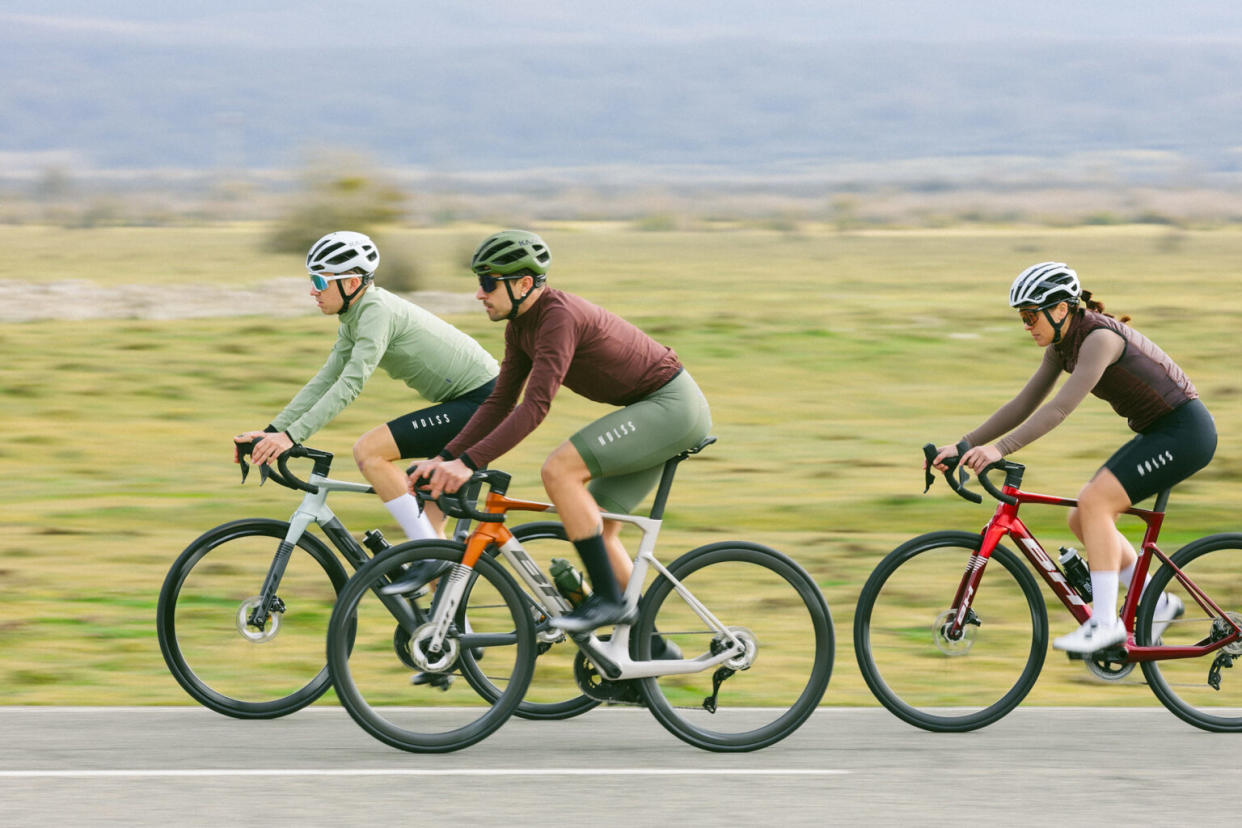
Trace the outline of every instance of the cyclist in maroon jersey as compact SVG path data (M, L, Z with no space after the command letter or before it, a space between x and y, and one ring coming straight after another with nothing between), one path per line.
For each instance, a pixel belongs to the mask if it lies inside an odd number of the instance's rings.
M1080 285L1076 272L1060 262L1042 262L1024 270L1011 285L1010 301L1037 345L1045 349L1042 363L1020 393L962 439L969 447L960 460L976 473L1054 429L1090 392L1108 402L1137 435L1114 453L1080 491L1077 508L1069 510L1069 527L1085 546L1090 566L1094 613L1080 628L1053 641L1054 648L1086 654L1124 642L1128 634L1116 611L1120 582L1130 583L1138 553L1115 526L1115 519L1130 506L1191 476L1210 462L1218 442L1214 421L1188 377L1158 346L1126 324L1130 317L1115 318ZM1179 598L1165 592L1157 605L1152 633L1153 642L1184 609ZM957 446L942 446L932 464L944 471L943 459L957 455ZM1041 406L1063 371L1070 376L1055 397Z
M675 353L621 318L577 296L549 287L545 280L551 256L542 238L525 230L505 230L484 240L471 263L481 285L476 293L492 321L506 320L505 349L495 390L438 457L418 464L410 478L430 477L432 494L456 491L472 474L514 447L544 420L557 389L562 385L591 400L619 407L574 434L548 457L542 469L543 484L585 566L594 594L570 613L554 618L551 624L572 633L634 620L637 608L625 605L622 592L633 565L619 538L620 522L602 520L601 510L627 514L658 484L665 460L696 445L709 433L711 422L707 401ZM675 657L658 637L653 642L654 657Z

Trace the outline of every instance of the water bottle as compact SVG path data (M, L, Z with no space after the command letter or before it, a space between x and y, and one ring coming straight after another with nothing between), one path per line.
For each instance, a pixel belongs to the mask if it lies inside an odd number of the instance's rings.
M363 537L363 544L371 551L373 555L377 555L391 546L379 529L373 529L366 532Z
M578 606L589 595L591 591L583 576L566 558L552 558L550 572L558 590L572 606Z
M1060 547L1060 553L1059 560L1067 579L1088 603L1092 599L1092 593L1089 568L1076 549L1069 547Z

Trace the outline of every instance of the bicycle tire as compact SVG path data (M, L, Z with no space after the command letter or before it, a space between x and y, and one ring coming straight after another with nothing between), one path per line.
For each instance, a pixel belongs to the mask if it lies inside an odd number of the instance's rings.
M291 714L318 699L331 685L322 648L331 608L349 575L330 549L316 537L307 533L298 541L277 594L286 606L262 632L245 627L239 620L262 586L275 552L288 530L288 522L257 518L229 522L209 530L188 545L171 566L162 585L157 606L157 627L160 650L172 675L192 698L215 712L241 719L269 719Z
M897 547L878 563L860 593L854 619L854 648L858 664L869 689L889 711L912 725L934 732L966 732L994 723L1017 706L1035 684L1043 664L1048 644L1047 612L1035 578L1015 553L998 544L971 604L979 624L968 626L968 635L958 642L947 641L939 632L973 552L979 548L981 535L947 530L919 536ZM1020 670L1015 670L1014 657L1024 657Z
M693 673L640 679L641 695L652 714L667 730L691 745L714 752L743 752L767 747L789 736L806 721L821 700L831 676L835 644L831 614L821 591L806 571L788 556L762 545L742 541L724 541L693 549L675 560L667 569L724 625L745 639L752 660L716 683L719 667ZM663 575L656 578L642 599L639 618L632 632L631 647L636 661L650 658L655 634L677 645L688 660L708 653L721 641L674 589L673 582ZM709 698L715 701L714 710L707 707Z
M582 693L576 682L572 665L577 648L567 636L547 626L544 614L527 595L532 617L542 619L536 628L540 640L535 672L524 697L513 713L517 717L530 720L560 720L572 718L595 708L601 702ZM556 552L567 556L575 551L569 542L562 523L554 521L536 521L514 526L511 530L514 536L540 564L541 552L532 546L536 541L548 540L564 542L565 548ZM501 692L490 680L485 669L467 653L462 654L459 664L462 676L482 697L495 700ZM498 549L489 546L488 554L494 557L499 554ZM573 695L557 701L546 701L568 693Z
M1221 649L1229 652L1232 670L1216 664L1222 650L1197 658L1166 659L1140 662L1150 689L1167 709L1187 723L1211 732L1242 732L1242 663L1242 643L1235 642ZM1171 556L1173 564L1236 622L1242 622L1242 534L1222 533L1192 541ZM1213 628L1213 620L1174 576L1174 571L1167 564L1159 567L1145 589L1136 616L1135 634L1137 644L1150 644L1155 609L1162 593L1168 591L1183 602L1184 614L1170 623L1160 636L1163 644L1175 646L1192 645L1218 637L1222 627ZM1215 665L1219 688L1213 688L1208 680Z
M412 542L391 547L359 569L342 590L331 618L327 639L328 665L337 696L353 719L375 738L394 747L415 753L438 753L466 748L491 734L505 722L521 700L533 673L536 655L534 625L519 586L497 562L484 554L475 564L472 585L457 616L471 618L471 634L491 636L493 643L473 645L484 649L493 681L507 675L502 694L495 700L482 699L469 685L411 685L410 653L397 651L401 644L418 648L419 630L403 630L386 603L395 597L379 595L378 588L401 578L408 564L430 560L461 562L461 543L435 540ZM446 643L459 652L472 645L462 643L460 621L452 626ZM451 672L455 658L450 655L429 672ZM394 626L408 634L394 636ZM442 577L442 583L460 575Z

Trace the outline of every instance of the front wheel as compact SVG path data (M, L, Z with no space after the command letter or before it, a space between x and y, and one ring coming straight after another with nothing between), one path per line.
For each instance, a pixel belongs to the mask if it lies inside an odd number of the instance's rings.
M664 574L654 581L644 597L631 642L635 660L649 659L657 635L678 646L685 660L722 653L732 637L744 643L744 651L720 665L692 673L661 676L641 680L642 695L655 718L676 737L699 748L720 752L741 752L767 747L790 735L810 716L825 692L834 662L834 633L829 609L817 585L801 566L782 553L756 544L735 541L710 544L687 553L667 567L675 580L730 632L730 637L714 629Z
M524 697L513 713L516 717L534 720L560 720L578 716L598 706L601 702L582 693L575 680L573 663L578 651L576 645L562 632L549 626L545 613L526 595L532 618L537 621L536 632L539 655L532 679ZM536 521L512 527L512 533L543 572L548 572L550 559L555 556L576 560L576 551L568 539L562 524L554 521ZM486 662L477 662L469 653L465 653L459 664L462 676L483 698L497 700L503 691L490 680ZM498 550L492 545L487 554L495 556Z
M176 559L166 577L158 598L157 621L159 644L169 670L186 692L206 707L229 716L250 719L273 718L295 712L320 697L330 686L322 646L336 595L347 579L346 571L330 550L314 536L304 533L292 550L277 592L277 605L261 626L250 625L249 618L289 523L270 519L246 519L220 525L197 538Z
M1047 653L1047 612L1035 579L1015 553L997 545L971 602L964 633L953 641L945 633L946 623L956 611L952 602L968 566L978 564L974 554L981 544L981 535L950 531L932 533L912 539L889 553L876 567L860 593L854 620L854 644L857 661L870 690L887 709L906 722L931 731L956 732L972 730L995 722L1017 706L1035 684Z
M422 753L453 751L472 745L502 726L521 700L533 673L536 655L534 625L525 598L510 576L490 556L482 556L471 571L458 566L452 573L441 577L430 610L425 614L408 596L384 594L382 588L403 578L408 564L431 560L460 563L464 549L459 542L423 540L395 546L368 562L345 584L332 614L327 643L328 664L338 697L355 721L375 738L400 749ZM452 680L466 652L485 666L490 683L501 691L495 698L482 699L468 683ZM442 647L432 637L431 622L441 601L454 590L462 578L470 585L452 616ZM411 678L436 674L444 681L413 684Z
M1174 715L1204 730L1220 732L1242 732L1242 641L1235 641L1204 656L1141 662L1141 667L1154 694ZM1236 624L1242 624L1242 534L1216 534L1192 542L1170 557L1174 565ZM1160 643L1166 646L1195 646L1219 640L1232 633L1232 627L1223 617L1204 609L1167 564L1160 567L1145 589L1136 617L1136 641L1140 644L1151 643L1154 617L1162 591L1182 602L1183 612L1160 633Z

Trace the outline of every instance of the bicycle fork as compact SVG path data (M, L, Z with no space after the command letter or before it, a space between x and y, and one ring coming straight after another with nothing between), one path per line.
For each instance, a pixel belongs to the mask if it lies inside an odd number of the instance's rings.
M278 616L284 613L285 607L277 592L297 543L315 518L315 514L300 507L291 518L285 538L281 540L258 595L253 602L246 620L246 625L263 635L274 613ZM274 635L280 622L275 621L266 636ZM307 499L315 497L308 494Z

